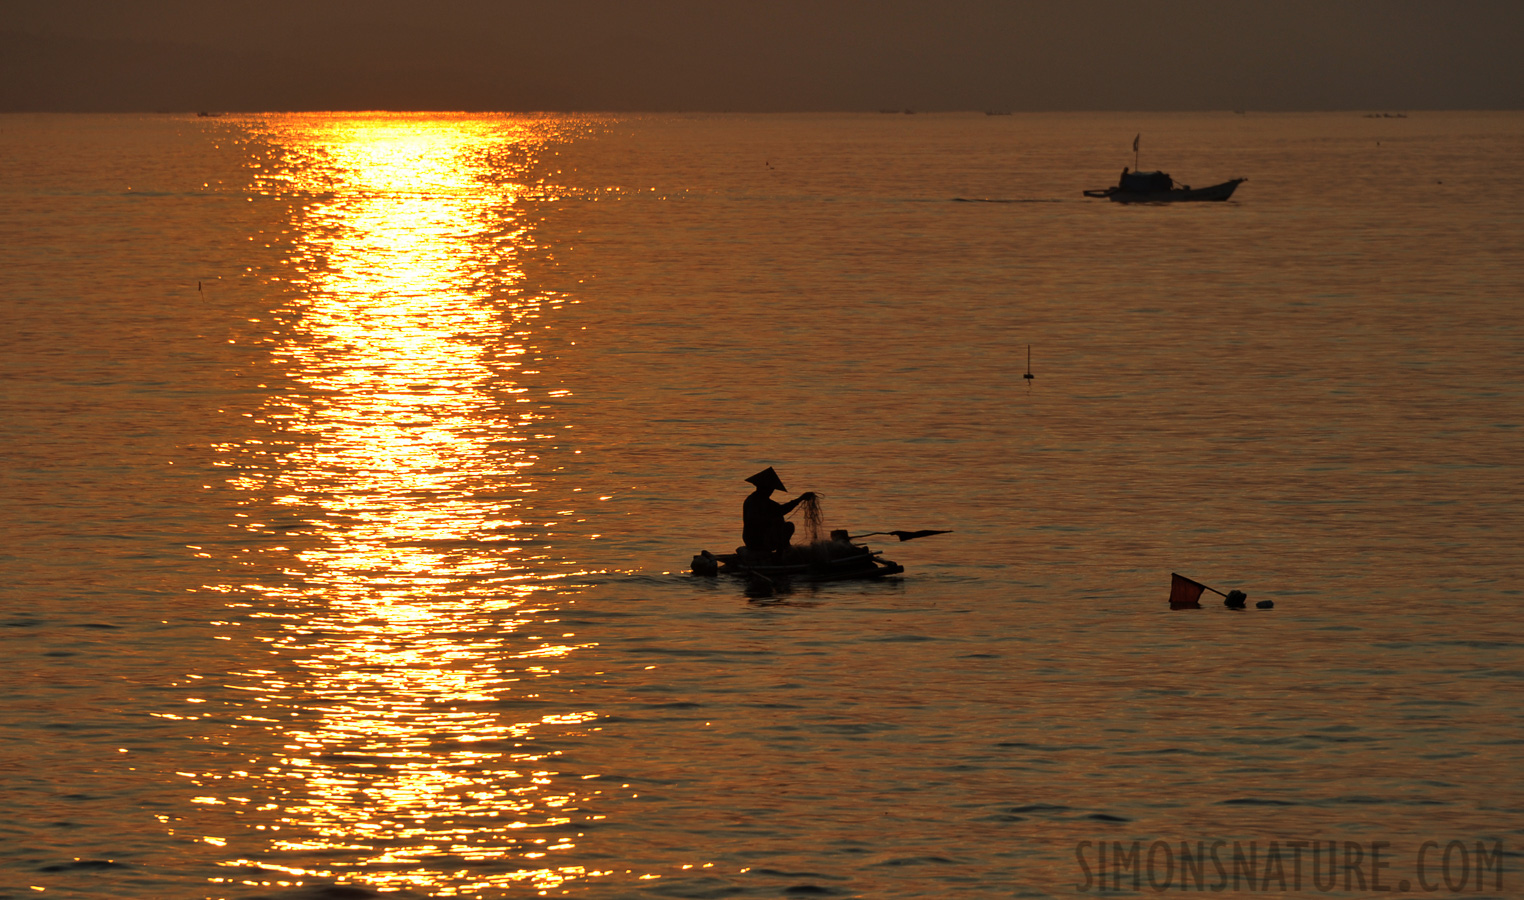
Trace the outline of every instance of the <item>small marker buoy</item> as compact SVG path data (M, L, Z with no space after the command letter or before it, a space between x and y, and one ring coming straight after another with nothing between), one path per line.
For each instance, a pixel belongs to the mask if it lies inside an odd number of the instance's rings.
M1238 610L1245 609L1247 594L1237 589L1224 593L1217 589L1176 573L1171 573L1171 589L1169 604L1171 609L1201 609L1200 598L1204 591L1210 591L1224 598L1223 605L1228 608ZM1273 608L1273 603L1267 600L1258 602L1257 607L1262 609Z
M1031 348L1029 343L1028 348L1028 361L1027 370L1023 376L1023 378L1029 382L1035 378L1035 377L1031 371Z
M1274 603L1270 600L1257 601L1256 607L1260 609L1269 609L1274 608Z

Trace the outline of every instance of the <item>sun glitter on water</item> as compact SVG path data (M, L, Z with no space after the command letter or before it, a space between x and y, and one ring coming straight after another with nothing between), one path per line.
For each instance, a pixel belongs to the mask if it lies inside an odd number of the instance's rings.
M287 276L290 326L270 352L289 378L290 389L267 400L258 424L279 430L291 448L269 453L257 439L223 449L250 504L288 510L304 528L255 526L294 546L284 581L236 588L264 597L250 617L273 621L270 668L236 673L248 698L226 743L274 743L269 755L232 779L241 797L216 790L225 773L191 774L211 792L200 803L238 807L254 830L217 840L245 854L222 864L236 873L217 881L248 886L359 879L373 886L450 895L525 882L543 890L595 872L553 861L579 834L570 811L599 792L596 772L562 777L553 752L536 749L536 736L586 729L594 710L555 708L533 716L541 682L581 646L540 601L548 585L567 573L550 569L532 530L536 433L552 427L518 374L533 351L536 320L557 300L524 293L520 256L533 249L531 228L514 207L525 186L505 160L525 164L549 137L544 123L368 114L347 118L289 117L267 123L281 160L258 168L267 195L296 201Z

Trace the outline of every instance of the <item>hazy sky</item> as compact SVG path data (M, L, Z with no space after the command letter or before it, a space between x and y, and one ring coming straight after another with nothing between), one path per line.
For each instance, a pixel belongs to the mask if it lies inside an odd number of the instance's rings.
M1514 0L1036 0L429 0L0 0L0 110L470 109L475 110L843 110L1350 109L1524 109L1524 2Z

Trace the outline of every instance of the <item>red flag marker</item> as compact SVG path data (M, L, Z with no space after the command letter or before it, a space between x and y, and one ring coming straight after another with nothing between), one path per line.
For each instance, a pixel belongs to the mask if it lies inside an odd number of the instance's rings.
M1170 599L1170 609L1201 609L1199 601L1201 594L1206 590L1224 597L1224 605L1233 609L1244 609L1247 595L1238 589L1225 594L1217 589L1173 572ZM1271 608L1264 606L1261 602L1260 608Z
M1199 599L1203 591L1207 590L1207 586L1176 573L1172 573L1172 583L1169 601L1171 609L1201 609Z

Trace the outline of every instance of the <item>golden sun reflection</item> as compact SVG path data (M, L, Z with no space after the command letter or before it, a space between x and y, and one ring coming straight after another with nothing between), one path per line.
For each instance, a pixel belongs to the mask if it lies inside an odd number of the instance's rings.
M360 880L380 889L405 888L450 897L519 883L545 890L590 874L580 866L551 864L555 854L575 847L577 803L595 794L596 774L561 774L554 751L538 749L536 732L573 733L595 716L591 710L556 709L536 714L539 681L579 646L568 632L553 640L522 633L555 621L538 603L557 576L526 535L536 432L549 427L517 374L532 355L536 319L556 301L526 294L520 260L533 247L531 230L514 207L524 187L516 175L547 139L546 124L496 119L374 115L281 119L273 137L297 163L262 179L272 192L303 199L286 279L299 300L276 356L293 388L267 403L265 420L295 439L289 453L257 456L232 482L308 523L283 583L258 588L266 603L254 615L279 623L269 649L285 666L239 673L248 680L245 723L271 731L283 747L223 788L264 795L263 854L225 863L264 880L231 874L223 883L269 884L271 878ZM251 801L212 795L208 803Z

